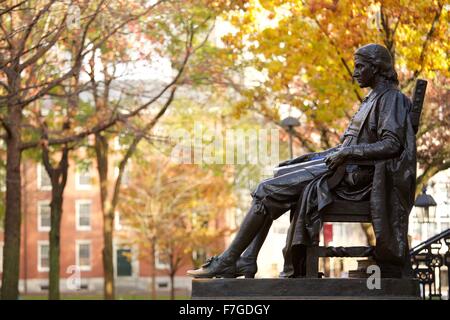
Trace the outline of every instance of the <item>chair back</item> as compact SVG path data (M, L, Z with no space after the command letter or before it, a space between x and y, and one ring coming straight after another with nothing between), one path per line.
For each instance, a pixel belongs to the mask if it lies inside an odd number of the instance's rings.
M422 112L425 95L426 90L427 86L427 81L422 79L417 79L416 84L413 94L412 101L412 107L410 111L410 119L415 133L417 134L419 127L420 121L420 117Z

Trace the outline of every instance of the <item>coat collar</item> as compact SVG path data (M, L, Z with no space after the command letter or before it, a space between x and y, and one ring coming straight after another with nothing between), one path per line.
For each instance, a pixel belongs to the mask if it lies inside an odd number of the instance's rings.
M365 102L369 100L372 101L377 97L383 93L390 89L395 89L396 87L396 85L390 81L384 80L385 81L381 81L369 92L363 100L363 102Z

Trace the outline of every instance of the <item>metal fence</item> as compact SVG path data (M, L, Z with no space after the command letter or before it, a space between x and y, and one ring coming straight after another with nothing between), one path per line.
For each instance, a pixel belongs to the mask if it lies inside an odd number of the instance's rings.
M412 248L410 252L414 276L419 279L422 297L425 300L440 300L444 298L449 299L450 295L449 277L450 273L450 228Z

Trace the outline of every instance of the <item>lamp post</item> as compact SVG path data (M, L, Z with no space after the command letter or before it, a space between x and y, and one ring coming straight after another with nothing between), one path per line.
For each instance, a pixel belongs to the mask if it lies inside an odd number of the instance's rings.
M282 120L281 123L282 127L286 130L289 136L289 145L290 159L293 159L293 145L292 136L295 127L300 126L300 123L298 119L294 117L290 116L288 116L288 117Z
M426 240L428 237L428 227L429 223L435 221L436 213L436 208L437 204L432 196L426 193L427 188L425 185L422 190L422 194L417 197L414 205L417 207L416 211L417 215L418 223L422 225L422 240Z
M427 188L425 185L422 190L422 194L421 194L416 198L415 205L417 208L417 212L418 222L421 223L427 223L434 222L435 220L436 212L436 208L437 204L432 196L426 193Z

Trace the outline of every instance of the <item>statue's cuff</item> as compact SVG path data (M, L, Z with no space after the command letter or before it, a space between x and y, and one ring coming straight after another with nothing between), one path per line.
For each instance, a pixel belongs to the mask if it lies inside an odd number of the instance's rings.
M351 146L350 149L350 154L351 156L362 157L364 156L364 148L361 146Z

